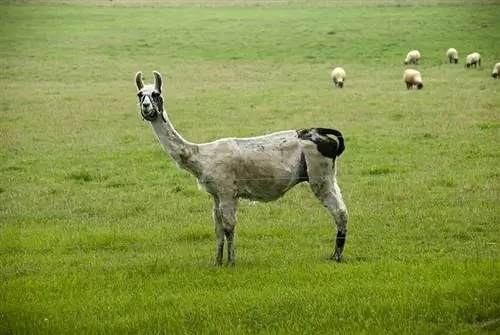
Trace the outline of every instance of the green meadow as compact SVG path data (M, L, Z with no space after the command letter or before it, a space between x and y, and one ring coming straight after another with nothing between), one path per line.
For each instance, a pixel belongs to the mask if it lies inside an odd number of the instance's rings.
M319 1L210 1L97 0L93 1L0 1L0 142L0 334L356 334L500 334L500 81L491 79L492 66L500 60L500 7L498 1L388 0ZM338 161L338 181L351 216L344 263L326 261L332 250L336 231L332 219L304 182L273 203L240 202L236 235L236 267L214 267L216 239L212 221L210 196L197 188L197 181L164 154L149 124L139 116L134 76L139 69L150 83L153 69L163 73L165 102L171 121L184 138L199 143L223 137L252 136L288 129L318 126L338 128L346 137L346 150ZM407 90L402 78L406 52L418 48L423 56L416 68L423 74L424 90ZM346 68L347 78L343 89L333 89L329 74L336 65ZM464 65L465 55L475 51L482 53L482 67L467 69ZM460 63L449 64L444 52L450 47L459 49Z

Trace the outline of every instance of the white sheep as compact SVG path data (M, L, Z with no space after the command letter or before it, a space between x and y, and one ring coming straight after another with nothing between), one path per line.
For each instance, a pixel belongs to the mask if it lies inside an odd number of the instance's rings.
M466 64L465 64L467 68L470 68L474 66L474 67L481 66L481 55L477 52L475 52L468 55L467 54L466 60Z
M343 88L345 79L346 78L346 74L345 70L341 67L337 67L335 68L334 68L331 74L331 78L335 87Z
M411 89L415 85L419 90L423 88L423 81L420 72L414 69L406 69L404 72L403 77L404 81L406 84L408 90Z
M500 62L496 63L493 67L492 73L492 77L495 79L499 79L500 77Z
M163 149L180 167L195 176L200 184L213 198L212 216L217 237L216 264L221 266L225 239L228 247L228 265L234 265L235 259L234 244L237 206L239 198L264 202L276 200L300 182L308 182L314 194L331 214L337 226L337 234L332 259L340 261L343 252L347 234L348 214L336 177L337 159L345 149L342 133L338 130L326 128L311 128L281 131L265 135L245 138L223 138L207 143L195 143L187 141L177 132L170 121L164 107L162 92L162 75L154 70L155 84L144 85L141 72L136 73L135 80L138 91L139 106L142 117L150 123Z
M421 57L420 52L417 50L413 50L409 52L408 52L404 61L405 66L406 65L411 64L417 64Z
M446 51L446 55L449 60L449 63L455 62L453 63L457 64L458 62L458 51L454 48L450 48Z

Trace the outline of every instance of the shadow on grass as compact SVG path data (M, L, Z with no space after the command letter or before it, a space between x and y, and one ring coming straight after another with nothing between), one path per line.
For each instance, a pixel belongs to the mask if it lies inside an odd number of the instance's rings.
M344 256L342 260L339 264L343 264L364 263L379 261L383 258L379 256L361 255L351 255L347 256ZM333 260L330 259L331 262L338 263Z
M73 180L81 182L85 182L102 181L108 179L108 177L104 175L96 174L98 173L93 173L86 171L79 171L77 172L73 172L67 175L66 174L66 179L71 180Z

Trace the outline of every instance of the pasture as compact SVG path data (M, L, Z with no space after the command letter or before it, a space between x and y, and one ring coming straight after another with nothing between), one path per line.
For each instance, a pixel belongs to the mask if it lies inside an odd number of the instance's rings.
M397 1L169 1L6 1L0 3L1 105L0 120L0 334L476 334L500 332L500 82L490 78L491 66L500 60L498 1ZM149 83L154 69L163 73L166 108L176 129L189 141L202 142L222 137L251 136L282 130L316 126L335 127L344 133L347 148L338 161L338 180L351 217L343 264L325 260L333 248L335 230L330 216L303 183L277 201L265 204L242 201L239 207L236 243L237 264L234 268L212 266L216 241L211 216L211 199L188 173L179 169L162 151L148 123L140 118L133 75L140 69ZM416 68L422 73L425 89L408 91L402 79L404 55L410 50L419 49L423 56ZM334 66L343 66L348 73L344 89L333 89L329 75ZM481 52L483 67L465 69L464 60L467 53ZM460 64L449 65L444 53L449 46L459 49Z

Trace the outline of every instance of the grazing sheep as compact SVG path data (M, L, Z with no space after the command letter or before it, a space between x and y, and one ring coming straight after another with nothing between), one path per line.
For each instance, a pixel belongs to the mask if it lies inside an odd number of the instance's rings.
M335 87L343 88L344 83L346 75L346 74L345 70L341 67L338 67L334 68L331 74L331 78L333 82Z
M409 52L408 52L404 61L405 66L406 65L411 64L417 64L421 57L420 52L417 50L413 50Z
M454 48L449 48L446 53L447 58L449 59L449 63L455 62L453 63L457 64L458 62L458 51Z
M331 258L337 261L341 260L347 235L348 214L336 177L337 159L345 149L342 133L338 130L326 128L311 128L281 131L265 135L245 138L223 138L207 143L195 143L187 141L177 132L170 121L164 107L162 92L163 79L159 72L154 71L154 84L144 84L141 72L136 73L135 80L138 91L139 106L142 117L150 123L163 149L180 167L195 176L200 184L213 198L212 216L217 240L215 261L218 266L222 264L224 244L226 239L228 250L228 265L234 265L235 261L234 245L237 205L240 198L265 202L277 200L296 185L302 182L308 182L312 191L332 215L337 227L336 241Z
M406 69L404 72L403 77L404 81L406 84L408 90L413 88L414 84L419 90L423 88L423 84L422 77L419 71L412 69Z
M481 56L479 53L475 52L470 54L466 56L466 64L465 64L467 68L470 68L474 66L474 67L481 66Z
M492 77L495 79L499 79L500 77L500 62L499 62L495 64L492 71Z

